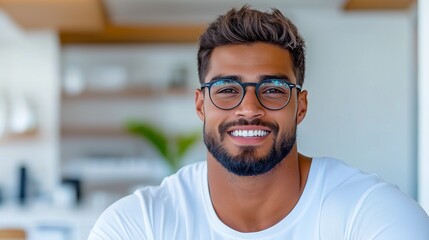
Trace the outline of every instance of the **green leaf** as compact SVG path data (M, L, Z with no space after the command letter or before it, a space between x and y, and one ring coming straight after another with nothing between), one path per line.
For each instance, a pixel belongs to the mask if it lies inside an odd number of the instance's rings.
M126 126L129 132L142 138L145 139L154 146L156 150L160 153L161 156L167 160L169 160L169 159L171 155L169 152L168 145L168 140L164 133L160 130L148 123L133 121L131 121L126 124Z
M162 131L156 127L150 124L145 122L135 121L130 121L125 124L127 129L130 133L146 140L155 148L170 167L173 171L177 170L180 166L181 161L186 153L195 142L199 140L201 133L199 132L183 135L179 135L175 138L175 142L169 142L169 139ZM171 143L175 144L170 146Z
M176 140L177 142L177 154L179 159L183 158L185 154L190 148L193 145L200 139L201 132L196 132L191 134L185 135L179 135Z

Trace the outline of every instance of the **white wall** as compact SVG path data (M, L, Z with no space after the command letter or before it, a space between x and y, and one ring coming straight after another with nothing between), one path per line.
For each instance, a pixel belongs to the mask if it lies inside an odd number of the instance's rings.
M405 12L389 13L376 12L370 13L347 13L331 10L291 10L285 9L286 13L298 26L307 42L308 50L307 78L304 86L309 92L309 110L307 118L299 128L299 150L311 156L332 156L343 160L352 165L368 172L375 172L387 181L396 184L405 192L413 197L417 195L416 164L417 160L416 137L416 79L414 73L414 37L412 16ZM193 104L191 100L187 105L180 106L180 110L189 109L191 113L183 115L187 122L200 126L193 110ZM147 76L154 76L167 73L162 68L150 67ZM134 59L140 48L135 48L129 58ZM69 59L73 60L72 49L68 49ZM144 53L139 57L144 64ZM201 158L204 158L204 149L201 149ZM63 116L71 116L68 112L63 112ZM64 124L70 120L63 119ZM112 49L113 54L118 49Z
M39 125L39 135L34 139L0 141L0 184L6 191L6 195L10 196L16 192L17 166L23 163L28 166L29 172L39 185L41 191L49 191L54 187L58 180L58 92L59 46L56 34L50 31L39 31L35 32L22 32L23 36L16 36L12 39L4 37L0 39L0 96L11 101L17 97L24 96L29 99L34 108Z
M416 90L416 81L413 74L413 46L414 42L412 18L405 13L372 13L362 14L344 13L328 10L286 10L288 16L295 21L307 41L308 49L307 77L304 86L309 92L309 110L307 118L299 128L299 150L311 156L334 156L366 171L377 173L387 181L396 184L405 192L413 197L417 196L416 173L417 152L416 145L417 134L415 128L417 117L415 102ZM8 70L14 81L36 95L40 105L40 113L43 131L43 141L23 143L19 145L0 145L0 183L8 179L18 159L27 159L39 179L43 176L49 180L41 180L46 185L51 185L58 176L56 159L58 155L57 136L58 127L57 123L58 85L58 51L57 40L51 32L30 33L21 43L0 44L0 56L1 66ZM188 118L198 126L195 115L187 114ZM180 108L194 110L192 100L188 105ZM4 87L6 81L10 86L10 81L3 78L0 81ZM203 150L200 156L204 157Z
M418 141L419 155L418 154L419 161L419 202L429 214L429 106L429 71L428 67L429 63L429 5L428 1L422 0L418 2L418 29L419 33L418 44L418 54L419 60L418 64L419 68L418 75L418 82L419 96L418 101L419 119L418 117L419 125Z
M307 75L304 86L309 92L309 104L308 115L299 128L299 147L300 151L311 156L333 156L365 171L376 173L387 181L397 185L407 194L416 197L416 115L415 99L416 93L416 83L413 62L414 37L412 17L407 13L348 13L332 11L318 11L304 10L302 11L292 11L289 16L295 21L307 41L308 51Z
M147 87L162 91L169 87L169 82L174 76L178 66L185 67L188 71L187 85L188 92L182 95L139 98L111 98L69 99L64 99L61 104L61 125L66 128L87 128L100 127L117 129L124 128L125 123L131 119L144 120L156 124L170 134L182 133L200 128L202 125L194 110L194 99L193 92L198 86L198 79L196 65L196 56L197 48L196 44L166 45L167 44L155 45L132 45L70 46L64 47L62 52L63 78L71 68L80 70L84 80L86 89L97 89L92 76L97 69L112 67L126 69L127 77L122 85L130 87ZM124 138L101 139L96 136L92 138L83 137L67 138L62 139L61 158L66 161L84 157L88 155L121 156L133 156L142 154L146 157L152 156L147 149L141 142ZM206 155L201 154L200 160ZM121 84L116 88L121 89Z

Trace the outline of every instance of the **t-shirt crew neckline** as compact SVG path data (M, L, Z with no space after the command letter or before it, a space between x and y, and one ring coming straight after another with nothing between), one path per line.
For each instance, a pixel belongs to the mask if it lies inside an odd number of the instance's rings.
M250 239L273 238L277 235L281 234L293 226L309 206L312 195L315 192L310 190L315 184L319 159L313 158L305 187L299 201L289 214L278 223L266 229L255 232L240 232L233 229L223 223L218 217L212 204L209 192L207 174L207 164L204 165L204 169L202 172L202 189L206 213L210 219L211 225L216 232L227 238L244 239Z

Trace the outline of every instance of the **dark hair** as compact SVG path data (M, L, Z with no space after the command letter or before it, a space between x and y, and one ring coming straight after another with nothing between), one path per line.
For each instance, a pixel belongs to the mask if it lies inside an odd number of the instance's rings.
M214 48L225 45L240 44L249 44L257 42L262 42L277 45L284 49L286 49L291 53L295 75L297 80L297 84L302 85L304 81L305 67L305 43L294 24L277 9L273 8L271 13L254 10L246 5L237 11L234 7L224 15L219 16L216 20L209 25L207 29L200 37L198 55L198 71L200 83L203 83L208 71L211 54Z

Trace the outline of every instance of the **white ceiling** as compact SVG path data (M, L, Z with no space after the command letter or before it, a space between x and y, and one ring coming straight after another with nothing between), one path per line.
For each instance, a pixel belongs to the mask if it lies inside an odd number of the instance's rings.
M344 3L344 0L249 0L245 1L241 0L154 0L104 0L110 20L117 24L135 25L149 23L203 23L211 21L231 7L239 7L247 3L254 8L262 10L267 10L273 7L283 10L299 8L321 8L340 9Z

